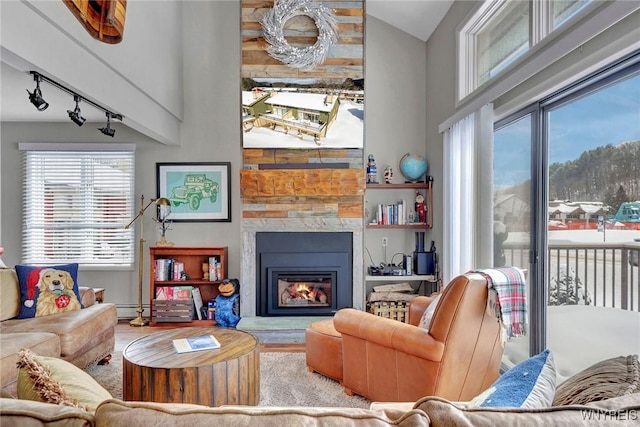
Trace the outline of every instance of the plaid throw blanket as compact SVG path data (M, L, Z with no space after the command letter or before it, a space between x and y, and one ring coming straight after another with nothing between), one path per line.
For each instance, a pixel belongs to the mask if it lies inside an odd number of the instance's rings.
M501 267L497 268L475 270L474 272L481 274L487 279L490 294L488 299L488 303L502 323L507 340L515 337L524 336L527 331L527 297L526 293L524 272L520 269L515 267Z

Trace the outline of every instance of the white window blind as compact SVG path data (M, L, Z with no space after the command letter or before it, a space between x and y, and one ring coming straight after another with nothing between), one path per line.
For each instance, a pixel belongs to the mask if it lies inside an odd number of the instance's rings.
M132 266L134 259L134 238L133 229L125 229L133 214L134 171L135 157L134 146L129 144L110 145L108 149L96 148L86 149L92 145L65 144L61 146L49 144L19 144L23 154L23 263L46 265L77 262L83 266Z

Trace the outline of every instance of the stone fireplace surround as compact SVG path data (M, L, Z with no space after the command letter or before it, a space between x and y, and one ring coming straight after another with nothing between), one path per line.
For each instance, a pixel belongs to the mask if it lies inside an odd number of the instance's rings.
M359 218L321 218L308 217L304 218L264 219L243 219L241 227L242 244L241 251L241 273L240 308L242 317L256 317L257 296L256 285L257 276L256 265L256 232L263 232L351 232L353 237L353 291L352 299L354 308L362 310L364 301L363 252L363 220Z

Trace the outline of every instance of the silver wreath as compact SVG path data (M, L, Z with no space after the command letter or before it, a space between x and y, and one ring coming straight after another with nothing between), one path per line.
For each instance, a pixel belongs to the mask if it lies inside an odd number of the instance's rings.
M337 34L338 24L333 11L319 3L306 0L275 0L274 7L265 13L261 21L264 37L268 44L267 51L270 56L290 67L305 70L310 70L323 63L331 45L337 41ZM289 19L302 15L308 16L313 20L318 30L318 38L314 45L301 48L291 46L284 37L284 25Z

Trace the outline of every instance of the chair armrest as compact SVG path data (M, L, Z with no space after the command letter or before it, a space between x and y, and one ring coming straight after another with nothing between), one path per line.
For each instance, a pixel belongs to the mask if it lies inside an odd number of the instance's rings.
M96 299L94 289L90 287L86 287L82 286L79 288L81 299L81 303L84 308L86 308L95 304L96 303Z
M444 352L444 343L438 342L424 329L397 321L381 317L354 309L346 308L338 311L334 317L334 328L344 336L350 336L370 342L427 360L440 363Z

